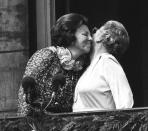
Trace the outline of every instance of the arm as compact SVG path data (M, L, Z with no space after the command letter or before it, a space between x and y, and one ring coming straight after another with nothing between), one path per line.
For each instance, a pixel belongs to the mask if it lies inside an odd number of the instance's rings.
M46 69L47 68L49 68L52 63L53 57L54 59L53 51L52 51L48 48L44 48L44 49L37 51L29 60L27 64L25 72L23 77L24 79L27 75L27 77L31 77L35 79L36 82L40 82L42 75ZM29 101L31 100L26 100L26 98L30 98L24 93L24 90L21 84L18 95L18 104L19 110L18 112L22 115L26 115L26 114L28 111L29 105L30 107L30 103ZM35 97L34 95L33 97Z
M104 72L107 83L108 83L113 96L116 107L116 109L131 108L132 108L134 102L133 99L133 95L129 84L125 74L121 66L118 62L113 60L112 58L109 58L105 60L104 65Z

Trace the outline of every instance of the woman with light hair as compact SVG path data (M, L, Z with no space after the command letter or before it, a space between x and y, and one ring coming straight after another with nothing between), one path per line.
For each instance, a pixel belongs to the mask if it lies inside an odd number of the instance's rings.
M91 63L90 65L80 78L76 86L75 91L74 103L73 108L73 112L85 111L104 110L114 109L118 109L133 108L133 102L134 104L132 91L124 71L122 67L118 61L117 58L123 55L127 49L129 45L129 38L128 33L125 28L121 23L117 21L112 20L107 22L102 26L98 29L96 31L93 35L93 51L91 57Z

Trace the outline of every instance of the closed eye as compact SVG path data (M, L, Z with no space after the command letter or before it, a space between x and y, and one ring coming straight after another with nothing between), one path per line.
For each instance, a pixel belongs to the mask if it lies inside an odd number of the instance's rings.
M87 33L82 33L82 35L86 36L90 35Z
M104 40L98 40L100 41L95 41L95 43L99 43L103 41Z

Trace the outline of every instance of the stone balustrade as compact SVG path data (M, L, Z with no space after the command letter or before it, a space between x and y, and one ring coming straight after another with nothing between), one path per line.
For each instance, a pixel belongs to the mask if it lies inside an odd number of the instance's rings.
M16 117L14 114L16 113L11 113L11 115L7 112L1 112L0 119L0 131L147 131L148 129L148 107L143 107L145 108L137 108L122 110L118 110L100 111L90 112L72 113L68 113L48 114L42 114L42 113L34 115L33 117Z

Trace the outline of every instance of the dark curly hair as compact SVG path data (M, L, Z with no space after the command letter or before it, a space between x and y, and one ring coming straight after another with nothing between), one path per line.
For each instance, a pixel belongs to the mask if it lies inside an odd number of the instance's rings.
M99 29L103 31L102 32L101 40L103 43L108 52L118 57L122 56L127 49L129 45L129 38L128 33L125 28L120 22L111 20L107 22Z
M88 25L88 20L85 16L75 13L70 13L65 15L64 15L59 18L56 22L56 23L51 30L51 37L52 45L55 46L59 46L66 47L70 46L71 43L76 40L75 33L78 28L82 25L85 24L83 25Z

